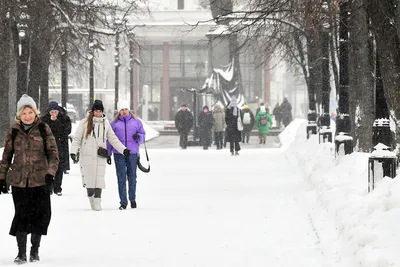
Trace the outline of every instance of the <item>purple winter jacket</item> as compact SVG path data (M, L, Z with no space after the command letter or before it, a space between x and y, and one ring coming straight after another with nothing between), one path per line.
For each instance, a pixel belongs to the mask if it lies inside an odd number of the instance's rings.
M139 144L144 142L145 138L145 131L142 122L138 118L134 118L132 114L125 116L119 116L116 122L115 120L110 123L113 130L116 135L123 145L129 149L131 154L135 154L139 152ZM107 140L107 145L108 153L111 157L112 153L121 154L117 150L113 148L111 144ZM137 133L139 134L139 140L133 140L133 135Z

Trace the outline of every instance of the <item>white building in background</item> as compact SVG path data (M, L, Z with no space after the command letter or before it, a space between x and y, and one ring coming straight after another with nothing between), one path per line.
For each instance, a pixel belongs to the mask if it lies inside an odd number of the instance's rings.
M201 5L205 0L150 0L150 14L144 14L134 18L129 18L129 24L134 27L135 44L133 48L134 58L142 64L136 64L130 69L129 43L126 36L120 37L119 99L132 99L133 107L136 113L141 113L140 107L143 101L142 87L148 85L149 104L151 111L149 115L149 120L171 120L182 102L186 102L191 106L193 94L186 90L193 88L200 89L211 73L213 67L220 68L222 66L213 66L210 57L210 44L206 35L215 25L212 20L211 11ZM292 78L285 65L272 63L265 66L260 66L256 62L256 55L248 51L240 54L240 62L244 96L247 103L255 109L261 101L266 102L273 108L278 100L281 103L285 94L293 106L294 116L301 114L297 112L304 103L305 96L293 92L298 90L298 81ZM107 50L99 53L99 59L96 63L95 84L95 98L103 99L107 110L112 113L114 96L115 73L114 60L114 42L107 45ZM84 78L75 87L88 88L89 78ZM85 99L78 108L82 109L86 108L87 104ZM129 79L131 70L133 75L133 82ZM129 94L133 87L133 97Z

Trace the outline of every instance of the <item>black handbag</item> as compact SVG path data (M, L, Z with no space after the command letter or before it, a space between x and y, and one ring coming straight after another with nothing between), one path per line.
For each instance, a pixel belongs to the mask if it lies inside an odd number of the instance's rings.
M108 150L102 147L99 147L97 151L97 155L100 157L104 158L108 158Z
M146 173L150 172L150 168L149 159L146 146L144 140L144 144L146 156L148 164L148 168L146 168L141 164L140 159L140 155L138 152L138 158L137 165L140 170L145 173Z

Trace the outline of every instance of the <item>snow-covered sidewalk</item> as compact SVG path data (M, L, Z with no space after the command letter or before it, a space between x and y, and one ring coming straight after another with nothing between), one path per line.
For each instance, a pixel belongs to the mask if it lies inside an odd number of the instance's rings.
M119 203L114 165L107 168L107 187L103 195L103 212L91 211L81 183L78 165L73 165L70 174L65 176L62 197L52 196L53 214L48 236L42 238L40 266L133 266L140 267L217 266L221 267L266 266L298 267L303 266L345 266L332 243L337 237L334 227L329 224L322 226L312 220L315 216L324 221L324 216L315 205L315 194L308 189L297 167L289 166L282 149L243 149L240 156L230 156L228 150L208 150L195 149L181 150L176 149L164 150L150 150L152 170L149 174L139 173L137 194L138 210L118 210ZM15 239L7 234L13 214L13 203L10 195L0 195L0 205L2 213L0 224L0 266L12 266L17 249Z

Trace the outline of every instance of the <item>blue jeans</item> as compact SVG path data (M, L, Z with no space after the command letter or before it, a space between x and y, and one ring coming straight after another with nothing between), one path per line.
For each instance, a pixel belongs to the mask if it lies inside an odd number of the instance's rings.
M128 203L127 197L126 182L128 179L128 190L129 200L132 201L136 200L136 182L137 174L136 176L137 164L137 154L130 154L129 158L119 154L114 154L114 159L115 163L118 182L118 186L120 201L120 205L127 205Z

